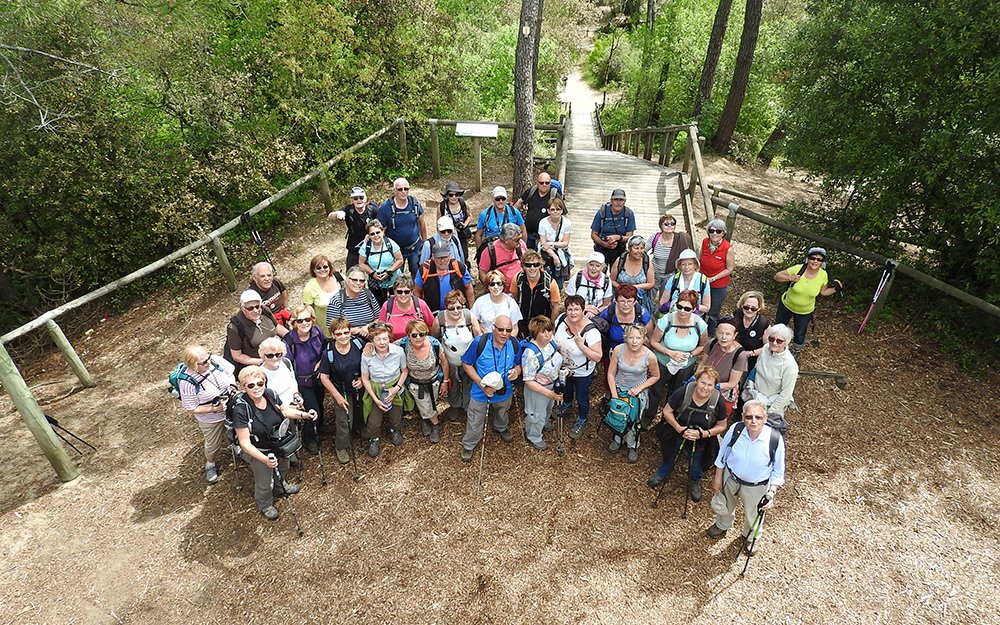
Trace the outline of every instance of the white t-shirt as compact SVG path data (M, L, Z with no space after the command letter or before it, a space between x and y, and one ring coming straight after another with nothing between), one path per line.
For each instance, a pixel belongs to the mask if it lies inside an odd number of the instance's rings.
M549 242L557 242L556 235L558 226L553 226L548 218L546 218L539 222L538 230L538 234L544 237ZM559 241L566 241L572 232L572 225L570 219L563 217L561 229L559 229Z
M565 322L559 323L557 319L556 328L553 339L564 359L564 363L575 377L585 377L592 374L596 367L597 363L587 358L580 349L575 340L570 335L570 330ZM584 343L589 348L600 350L601 334L594 326L584 334Z
M283 361L281 362L276 370L272 370L264 366L262 366L267 382L267 387L276 393L284 405L291 405L294 394L299 392L294 374Z
M494 322L497 317L506 315L510 318L515 326L523 317L517 303L508 295L504 294L504 300L498 304L492 301L489 294L485 294L476 299L471 309L472 314L478 319L485 334L493 331Z
M446 357L450 365L461 367L461 358L473 341L474 337L471 321L471 313L467 324L464 317L467 311L463 311L463 319L453 326L448 321L445 315L438 316L441 332L441 341L444 347Z
M586 269L585 267L571 277L565 286L565 291L566 295L579 295L583 297L587 305L592 305L600 308L603 304L604 300L612 296L612 286L610 280L606 274L602 274L598 279L596 284L589 281L586 277Z

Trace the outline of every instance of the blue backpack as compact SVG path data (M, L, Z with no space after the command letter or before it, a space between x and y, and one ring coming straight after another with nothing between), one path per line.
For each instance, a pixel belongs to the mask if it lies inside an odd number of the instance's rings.
M183 380L187 381L195 386L196 392L200 392L204 381L212 371L220 370L222 368L216 363L211 360L212 368L209 372L202 376L200 380L188 373L185 363L178 363L174 370L168 375L169 391L175 398L180 399L179 383Z

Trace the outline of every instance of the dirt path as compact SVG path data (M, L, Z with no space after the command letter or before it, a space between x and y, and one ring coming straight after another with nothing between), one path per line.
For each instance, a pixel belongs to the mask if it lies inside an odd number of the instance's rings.
M789 485L781 490L761 547L744 581L738 578L735 537L712 543L701 533L713 521L707 497L682 521L683 491L675 475L658 510L650 509L646 480L658 457L648 436L638 466L606 452L607 430L595 437L591 426L563 457L487 438L482 495L476 496L476 466L459 461L460 427L449 426L440 445L430 446L408 422L404 446L387 449L379 459L358 458L363 480L355 483L326 448L330 485L322 488L314 459L296 477L304 486L294 502L306 536L297 540L286 502L278 503L283 518L271 524L258 515L248 492L235 493L232 466L224 466L221 483L211 487L202 482L199 435L165 391L165 376L188 341L217 347L236 299L217 282L179 298L162 294L74 340L100 386L61 399L48 407L69 427L100 448L79 458L83 478L61 487L9 403L0 403L6 448L0 468L0 623L388 623L719 623L996 623L998 600L998 416L992 396L998 380L976 381L960 373L925 340L902 327L883 324L856 338L858 315L826 303L820 312L822 346L804 353L809 367L841 371L850 379L845 391L825 381L802 380L795 396L801 408L790 414ZM325 224L303 230L272 251L297 301L310 255L322 251L343 259L342 229ZM52 355L37 365L52 397L73 384L70 371ZM741 287L765 286L768 271L746 266L762 252L738 244ZM778 191L791 185L779 175L744 173L737 178ZM412 185L425 204L436 200L440 182Z

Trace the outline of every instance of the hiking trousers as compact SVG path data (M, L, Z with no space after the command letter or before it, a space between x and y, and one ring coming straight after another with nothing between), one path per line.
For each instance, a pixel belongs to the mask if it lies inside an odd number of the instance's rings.
M463 367L459 364L450 366L450 374L451 384L449 388L448 395L449 406L464 413L468 411L473 383L471 379L465 372Z
M734 478L730 470L725 468L723 487L711 500L711 506L716 515L716 525L721 529L727 530L733 527L735 519L735 510L738 501L742 501L745 520L741 535L747 535L757 515L757 505L768 489L768 483L756 486L749 486L741 484ZM757 532L759 538L761 528L759 528Z
M274 470L258 460L243 454L244 459L248 460L254 479L254 498L259 510L263 510L273 505L274 495L274 490L277 486L274 480ZM277 469L287 483L290 462L288 458L279 458Z
M543 428L552 411L554 400L532 390L525 385L524 389L525 435L528 441L537 445L543 441ZM554 385L550 383L544 387L551 391Z
M512 393L505 400L496 402L487 403L474 399L470 400L467 416L466 430L462 440L462 447L467 450L473 450L483 438L483 431L490 407L494 407L493 429L498 432L506 431L509 426L509 411L513 395Z
M196 422L204 439L204 453L207 463L214 463L216 460L216 454L225 447L227 442L225 432L225 420L220 420L219 422L207 423L199 421Z

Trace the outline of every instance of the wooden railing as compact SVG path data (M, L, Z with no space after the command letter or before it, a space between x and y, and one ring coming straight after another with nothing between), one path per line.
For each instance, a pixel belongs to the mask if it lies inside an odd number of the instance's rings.
M237 289L235 274L229 261L220 237L241 224L239 216L198 240L146 266L93 291L46 312L0 337L0 383L7 392L47 458L62 481L69 481L78 476L78 472L54 433L4 344L44 326L84 387L93 387L97 384L55 320L61 315L94 301L120 288L157 271L207 245L212 245L228 288L231 292ZM399 144L399 155L405 162L407 153L405 120L400 118L344 150L247 211L251 215L258 213L314 179L318 179L319 191L328 212L334 208L326 173L329 168L337 164L358 150L394 130L398 130Z

